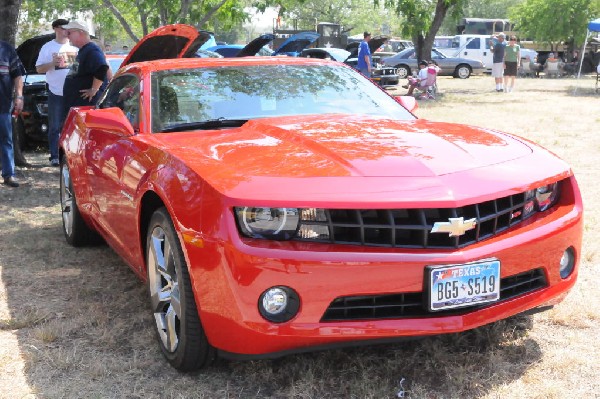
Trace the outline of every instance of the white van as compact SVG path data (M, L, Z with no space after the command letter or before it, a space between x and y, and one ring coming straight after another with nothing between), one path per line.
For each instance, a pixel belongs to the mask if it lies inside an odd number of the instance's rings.
M455 35L452 41L452 48L448 49L439 49L446 55L452 57L458 57L474 59L482 61L484 63L487 72L491 72L493 56L490 46L491 36L489 35L463 34L465 35Z

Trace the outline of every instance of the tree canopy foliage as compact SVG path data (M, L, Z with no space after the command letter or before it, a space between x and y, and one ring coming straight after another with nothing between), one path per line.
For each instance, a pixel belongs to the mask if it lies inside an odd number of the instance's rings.
M403 15L407 22L402 27L402 32L403 36L410 37L415 45L418 59L429 59L434 39L442 24L449 10L453 7L462 7L468 0L374 0L376 5L383 1L385 8L392 10L398 15Z
M80 18L80 15L92 15L97 29L96 35L104 39L112 40L119 33L124 31L131 41L136 42L142 37L159 26L176 23L186 23L202 29L213 30L216 25L225 30L248 18L244 8L246 4L244 0L73 0L69 2L62 0L23 0L27 11L26 20L32 21L43 19L48 21L63 16Z
M521 37L526 37L537 41L558 42L566 40L572 43L582 44L585 38L587 25L590 20L596 18L600 15L600 1L596 0L526 0L511 9L510 15L511 21L515 23Z

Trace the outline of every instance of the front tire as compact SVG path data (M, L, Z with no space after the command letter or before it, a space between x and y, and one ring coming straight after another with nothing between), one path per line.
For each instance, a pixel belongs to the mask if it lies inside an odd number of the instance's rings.
M398 75L399 79L404 79L411 75L409 74L411 73L410 68L406 65L405 65L401 64L403 65L397 65L396 68L396 74Z
M214 359L216 351L208 342L201 323L196 305L185 258L170 216L165 208L160 208L152 215L146 239L146 260L150 301L160 348L172 367L180 371L194 371L210 365Z
M465 79L469 78L472 72L470 67L469 66L464 64L459 64L456 68L454 76L461 79Z
M98 233L91 229L86 223L82 217L78 208L77 202L73 188L69 169L65 156L60 162L60 195L61 211L63 226L63 231L67 242L74 247L78 247L100 243L102 240Z

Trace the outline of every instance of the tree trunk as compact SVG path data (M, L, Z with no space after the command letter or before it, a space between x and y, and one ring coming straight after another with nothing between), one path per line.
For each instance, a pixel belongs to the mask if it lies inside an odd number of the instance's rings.
M22 0L3 0L0 4L0 21L3 21L0 25L0 40L6 41L14 46L15 42L17 26L17 22Z

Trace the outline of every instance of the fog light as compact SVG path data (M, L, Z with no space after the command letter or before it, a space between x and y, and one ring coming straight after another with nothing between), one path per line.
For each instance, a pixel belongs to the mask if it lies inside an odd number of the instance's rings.
M267 320L278 323L285 322L293 318L298 312L300 303L298 294L292 288L281 286L280 286L270 288L261 294L258 304L260 314Z
M41 124L40 129L43 132L47 132L48 128L49 127L45 124Z
M569 247L563 254L560 260L560 275L563 279L568 277L573 271L575 263L575 257L573 248Z

